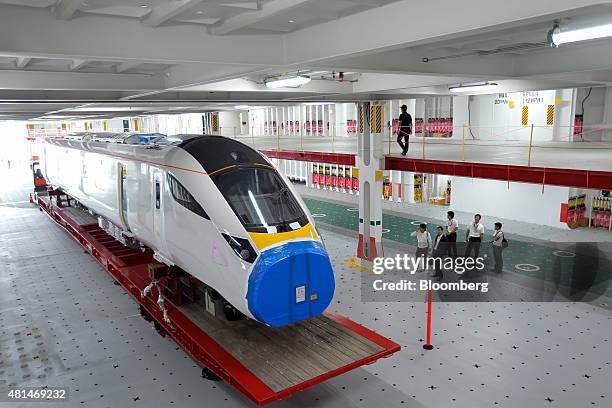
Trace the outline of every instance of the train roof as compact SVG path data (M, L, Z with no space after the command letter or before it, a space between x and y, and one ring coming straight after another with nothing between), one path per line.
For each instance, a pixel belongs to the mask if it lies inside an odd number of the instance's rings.
M201 137L194 137L188 138L176 146L183 149L193 156L202 166L209 175L222 169L247 165L261 165L270 166L265 157L259 152L243 143L233 139L221 136L206 135L206 136L197 135Z
M270 165L266 157L256 150L241 142L230 138L216 135L184 134L166 136L149 134L150 140L142 140L142 134L118 133L97 133L91 132L84 134L74 134L64 140L46 139L47 143L69 147L104 154L111 152L130 157L149 160L153 159L159 160L174 148L183 150L195 159L210 176L221 170L239 166Z

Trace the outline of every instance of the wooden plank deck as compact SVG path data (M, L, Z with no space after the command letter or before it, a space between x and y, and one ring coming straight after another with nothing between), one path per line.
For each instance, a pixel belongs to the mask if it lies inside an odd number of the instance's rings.
M384 348L327 317L323 316L278 328L269 327L252 320L244 320L231 322L221 318L215 318L198 305L192 303L180 307L181 311L228 352L275 392L286 389L384 350Z

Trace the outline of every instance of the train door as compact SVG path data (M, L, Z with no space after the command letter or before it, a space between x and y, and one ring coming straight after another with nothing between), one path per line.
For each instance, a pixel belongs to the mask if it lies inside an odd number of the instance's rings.
M152 196L153 202L153 229L156 242L160 245L163 241L163 203L163 172L157 169L153 169L153 192Z
M125 164L121 163L117 163L117 202L118 206L119 218L121 222L121 228L125 231L130 231L128 220L128 203L126 191L126 186L127 172Z

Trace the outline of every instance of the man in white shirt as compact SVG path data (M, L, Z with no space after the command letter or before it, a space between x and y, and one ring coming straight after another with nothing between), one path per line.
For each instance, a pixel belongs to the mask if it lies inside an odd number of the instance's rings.
M457 258L457 248L456 243L457 239L458 223L454 217L455 215L453 211L447 211L446 234L446 241L448 242L447 246L448 250L448 255L453 258Z
M481 217L479 213L474 216L474 222L470 224L466 233L466 243L467 241L466 249L464 257L468 258L473 251L474 253L474 258L478 258L481 243L484 238L484 227L481 223Z
M436 234L433 243L432 258L441 258L434 261L435 273L433 276L435 278L442 279L443 275L441 267L442 261L447 252L446 246L448 245L447 236L443 232L444 230L442 226L438 226Z
M410 234L417 237L417 248L415 256L416 258L423 257L424 259L424 268L427 264L427 255L432 244L431 234L427 230L427 224L420 224L418 229Z

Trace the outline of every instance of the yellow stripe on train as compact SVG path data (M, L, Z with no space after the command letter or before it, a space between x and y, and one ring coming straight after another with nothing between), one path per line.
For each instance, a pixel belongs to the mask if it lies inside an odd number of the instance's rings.
M303 227L292 231L279 233L258 233L248 232L258 250L262 250L275 244L291 240L306 238L318 239L318 235L312 225L309 223Z

